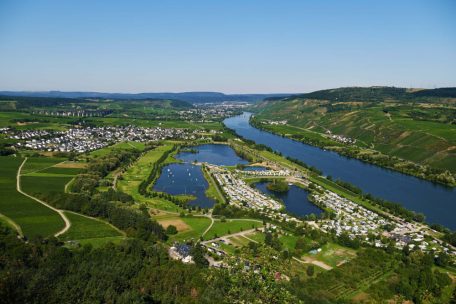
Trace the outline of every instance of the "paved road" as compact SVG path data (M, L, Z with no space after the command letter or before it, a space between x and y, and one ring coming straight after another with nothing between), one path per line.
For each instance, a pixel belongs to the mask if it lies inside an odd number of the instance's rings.
M71 226L71 223L62 210L54 208L54 207L22 191L20 183L21 171L28 158L26 157L19 168L17 172L17 178L16 176L17 181L16 186L17 191L22 194L51 209L56 212L61 216L65 223L65 227L61 230L57 232L54 236L57 237L63 234L68 231L68 230Z

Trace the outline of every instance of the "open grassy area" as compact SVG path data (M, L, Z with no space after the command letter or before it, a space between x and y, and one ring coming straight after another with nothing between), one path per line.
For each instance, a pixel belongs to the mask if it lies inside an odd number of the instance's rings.
M181 219L189 228L175 235L170 237L170 241L179 241L188 240L192 239L197 240L209 226L211 222L209 218L203 217L198 217L194 216L192 217L176 217L176 219Z
M62 219L56 212L37 202L17 192L16 187L16 177L17 171L23 160L23 159L11 157L0 157L0 186L0 212L12 220L19 225L26 236L31 237L39 235L46 236L52 235L64 227L64 223Z
M47 194L51 192L64 192L65 186L74 177L70 175L63 175L57 174L59 175L51 175L29 176L29 175L21 177L23 191L33 196L36 194Z
M81 240L86 239L99 240L103 238L109 238L116 237L123 238L123 234L112 226L102 220L94 219L80 215L76 213L65 211L65 215L68 217L72 224L69 230L64 234L59 237L62 240L68 241L69 240Z
M26 174L34 172L40 172L49 169L55 165L64 161L66 160L62 158L40 157L29 157L27 160L26 164L23 166L22 170L22 174Z
M208 232L204 237L205 240L209 240L218 237L239 232L256 228L262 227L262 222L253 220L245 220L227 219L225 223L219 220L216 220L211 228Z
M321 252L314 254L307 253L303 256L316 260L320 261L334 268L341 265L346 262L356 257L356 251L352 249L338 245L334 243L328 243L321 247Z
M32 195L37 194L47 194L51 192L64 192L66 184L68 184L72 179L76 175L84 169L81 168L65 167L59 167L58 165L63 163L59 162L58 164L51 167L47 167L43 169L29 173L23 174L21 179L22 183L22 189L26 192ZM36 164L32 164L32 167L36 167ZM26 164L28 163L29 159L28 159ZM49 160L47 163L51 163Z
M133 142L127 141L129 142L120 142L110 146L90 152L90 156L93 157L98 157L105 156L116 150L129 150L136 149L142 151L144 150L145 146L145 144L140 142Z

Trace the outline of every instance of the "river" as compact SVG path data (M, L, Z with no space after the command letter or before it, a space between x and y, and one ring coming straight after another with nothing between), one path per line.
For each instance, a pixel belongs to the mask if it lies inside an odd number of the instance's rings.
M252 140L259 144L263 144L282 154L302 161L321 170L326 175L330 175L335 179L340 179L351 183L359 187L365 192L381 198L401 204L408 209L425 214L427 223L439 223L451 229L456 229L456 189L447 187L360 161L342 156L335 152L329 151L256 129L249 124L250 113L245 113L241 115L225 119L224 122L226 126L245 138Z

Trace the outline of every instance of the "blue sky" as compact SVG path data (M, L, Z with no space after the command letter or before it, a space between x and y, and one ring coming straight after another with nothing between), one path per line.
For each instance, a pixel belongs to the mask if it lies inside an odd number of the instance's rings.
M50 1L0 0L0 90L44 90L126 92L200 91L220 91L230 93L277 92L302 92L344 86L389 85L411 87L431 87L456 86L456 1L269 1L265 0L149 1L98 1L92 0L70 1L60 0Z

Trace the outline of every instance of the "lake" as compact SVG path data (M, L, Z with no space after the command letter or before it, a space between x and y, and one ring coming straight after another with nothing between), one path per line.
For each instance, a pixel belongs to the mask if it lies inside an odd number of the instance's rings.
M205 194L205 192L208 187L208 183L205 179L200 166L196 166L188 163L173 163L163 167L162 172L153 187L154 191L165 192L174 195L186 194L195 196L196 198L188 203L193 206L199 206L203 208L210 208L214 205L215 201L209 198Z
M275 197L283 201L287 211L292 214L296 216L302 216L312 214L318 215L323 212L321 209L309 201L307 197L309 193L304 189L295 185L291 185L288 192L281 193L272 191L267 188L268 182L264 181L265 182L259 182L255 184L255 187L263 193L269 196Z
M197 153L187 152L181 152L175 157L182 160L185 162L194 162L195 160L198 162L205 162L216 165L223 166L233 166L237 164L248 164L248 161L245 160L238 156L235 152L230 146L221 144L204 144L206 145L201 145L191 148L197 151Z
M201 167L192 164L195 160L198 162L206 162L212 164L223 166L233 166L237 164L248 164L248 162L238 156L232 148L226 145L214 144L208 144L192 147L198 153L188 152L177 153L176 158L181 160L185 163L175 163L164 166L160 176L152 188L156 191L165 192L174 195L187 194L197 197L188 204L194 206L199 206L203 208L210 208L216 203L213 199L206 197L205 192L208 187L208 183L204 177Z
M326 175L330 175L334 178L349 182L359 187L365 192L381 198L401 204L408 209L425 214L428 223L438 223L452 229L456 229L456 190L411 176L386 169L354 159L342 156L334 152L325 150L254 128L249 124L250 112L223 120L226 126L245 138L270 147L286 156L298 159L321 170Z

